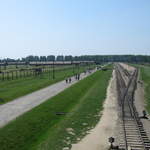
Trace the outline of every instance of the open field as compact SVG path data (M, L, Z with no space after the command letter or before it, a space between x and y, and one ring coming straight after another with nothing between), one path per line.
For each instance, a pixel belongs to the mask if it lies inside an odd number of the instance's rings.
M66 83L66 81L64 80L58 82L46 87L31 93L13 100L13 101L7 103L2 105L0 105L0 127L4 126L5 125L12 120L14 120L14 119L28 111L29 111L35 107L41 104L47 100L60 93L74 84L78 82L78 80L74 77L76 76L72 76L71 78L70 76L71 81L70 83ZM81 73L80 76L80 80L82 80L96 71L96 69L92 70L91 69L91 73Z
M73 76L76 73L80 73L87 69L86 65L79 68L81 69L79 69L77 68L73 70L73 68L61 69L55 70L55 79L53 79L52 75L52 71L47 73L43 73L42 75L38 76L23 78L18 79L14 80L1 81L0 84L0 104L1 104L5 103L14 99L32 92L45 87L52 84L65 79L67 77Z
M103 100L105 99L107 85L109 80L111 76L112 70L106 71L98 71L92 75L77 83L51 99L47 101L30 111L19 117L4 127L0 129L0 145L2 150L9 150L7 149L16 150L42 149L53 150L62 150L62 147L70 147L72 142L78 141L80 137L84 136L88 130L92 127L96 125L100 118L99 114L102 109ZM60 116L59 112L63 113Z
M45 73L49 73L50 76L54 76L52 75L55 74L56 71L62 71L67 70L72 68L73 71L84 67L87 68L89 68L89 66L85 65L56 65L52 66L54 65L36 66L21 66L23 65L19 66L19 67L15 69L11 69L7 68L3 70L0 71L0 79L1 81L12 80L16 79L32 77L39 76L43 75ZM91 68L93 66L92 64Z
M8 66L5 70L4 68L2 69L1 67L1 72L6 72L11 71L9 72L14 71L24 70L31 69L29 70L37 68L41 68L45 71L44 72L48 71L47 72L50 70L53 70L53 65L49 65L41 66L43 65L39 66L34 66L28 65L30 66L26 66L20 65L22 66L18 66L17 68L12 66ZM71 68L75 67L73 68L78 68L74 65L56 65L54 66L55 70L59 70L64 69ZM11 74L10 75L11 77Z

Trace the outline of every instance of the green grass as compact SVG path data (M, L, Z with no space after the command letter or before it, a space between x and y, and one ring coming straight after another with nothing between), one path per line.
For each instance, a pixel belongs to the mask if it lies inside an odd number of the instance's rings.
M49 70L49 69L52 70L53 68L52 64L51 66L20 66L17 68L16 69L14 65L14 67L12 66L7 67L6 69L1 69L2 72L17 71L15 70L19 71L21 69L30 69L41 68ZM57 65L56 67L55 65L55 70L65 69L69 68L73 68L75 66L73 65ZM1 76L3 75L0 74L0 78L3 78ZM9 75L11 78L11 73ZM14 75L15 77L15 74Z
M76 142L78 137L83 137L90 128L94 127L100 118L99 113L102 109L102 105L106 95L106 91L109 80L111 76L112 70L106 71L98 71L90 76L84 79L70 87L54 97L28 112L21 116L4 127L0 129L0 149L3 150L61 150L65 146L71 147L71 142ZM72 128L75 135L70 134L65 130L68 128ZM66 112L66 115L58 115L54 114L57 112ZM68 140L68 143L64 142Z
M73 76L73 70L72 68L68 68L64 70L59 70L55 71L55 79L52 78L52 71L49 75L49 73L44 73L43 75L35 77L22 78L14 80L2 81L0 83L0 104L3 104L14 99L25 95L40 89L57 82L62 80L66 78L66 77ZM79 72L83 72L85 68L81 66ZM75 71L76 72L78 72L77 68Z
M150 67L141 65L137 66L140 68L140 78L143 82L144 80L145 93L145 95L146 105L147 103L146 108L147 110L150 114Z

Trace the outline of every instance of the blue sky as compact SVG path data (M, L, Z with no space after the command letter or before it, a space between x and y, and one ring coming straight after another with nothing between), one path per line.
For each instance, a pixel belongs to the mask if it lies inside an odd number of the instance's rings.
M35 55L48 55L53 54L57 55L62 54L66 55L103 54L150 54L150 0L0 0L0 58L9 57L13 58L22 57L32 54Z

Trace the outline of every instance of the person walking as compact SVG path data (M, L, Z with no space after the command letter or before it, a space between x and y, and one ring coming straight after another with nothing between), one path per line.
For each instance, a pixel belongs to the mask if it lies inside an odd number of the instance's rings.
M68 78L66 78L66 83L68 83Z
M80 74L78 74L78 80L80 80Z
M71 83L71 76L69 79L69 83Z

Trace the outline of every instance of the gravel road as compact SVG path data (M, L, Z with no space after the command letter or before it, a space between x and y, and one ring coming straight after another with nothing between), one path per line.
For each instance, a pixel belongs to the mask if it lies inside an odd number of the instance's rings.
M2 105L0 105L0 127L4 126L5 125L12 120L13 120L17 117L30 110L36 106L37 106L45 101L61 92L65 89L69 87L77 82L79 82L73 77L72 76L72 81L73 82L65 84L67 83L64 80L47 87L40 90L34 92L25 96L18 98L12 101ZM80 80L81 80L86 77L90 75L91 74L87 73L86 76L83 72L80 76ZM97 70L93 70L92 73L93 73Z

